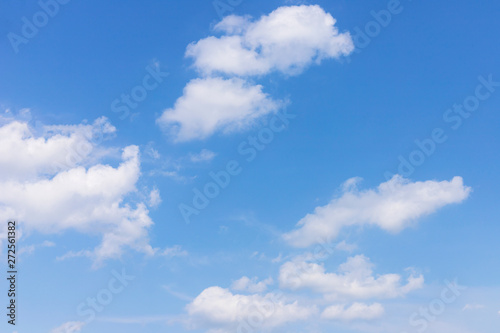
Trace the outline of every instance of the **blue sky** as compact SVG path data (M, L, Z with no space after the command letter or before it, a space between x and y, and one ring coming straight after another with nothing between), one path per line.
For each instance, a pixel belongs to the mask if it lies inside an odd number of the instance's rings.
M0 130L0 207L2 256L6 258L6 221L18 220L18 314L16 327L1 321L2 332L218 332L407 332L474 333L495 332L500 323L497 190L500 186L498 168L500 88L499 3L494 1L473 2L375 1L145 1L102 2L41 0L24 2L4 1L0 6Z

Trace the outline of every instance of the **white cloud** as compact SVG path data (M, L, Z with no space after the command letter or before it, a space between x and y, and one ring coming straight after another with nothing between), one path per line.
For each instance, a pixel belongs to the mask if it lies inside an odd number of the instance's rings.
M314 62L318 64L325 58L337 58L353 51L354 46L349 33L340 33L335 26L335 19L320 7L316 6L283 6L253 22L250 18L231 15L226 17L214 27L215 31L223 34L219 37L211 36L189 45L185 55L194 59L194 67L202 74L203 78L194 79L187 84L181 97L177 99L173 108L166 109L156 122L178 142L207 138L218 131L227 132L242 130L253 124L255 120L282 107L285 103L271 99L262 90L262 86L252 84L240 76L270 74L273 70L288 74L297 74ZM213 77L218 75L230 78Z
M236 291L246 291L252 293L260 293L264 292L267 288L267 286L273 283L273 278L268 278L264 280L260 281L255 277L251 279L245 276L237 280L232 283L231 288Z
M114 128L104 118L100 118L92 125L56 126L46 126L47 132L38 137L25 123L14 121L0 127L0 146L3 154L12 154L9 159L0 156L0 167L2 171L0 179L0 220L15 219L22 222L22 228L27 231L36 231L47 234L58 233L68 230L72 230L91 235L102 235L102 243L92 251L81 251L77 254L92 257L96 266L107 258L119 258L126 246L150 254L154 253L148 241L148 229L153 223L148 215L148 210L143 202L131 203L131 197L136 191L135 185L140 175L139 150L137 146L129 146L122 149L121 164L117 167L95 163L94 159L98 150L107 151L95 145L95 136L113 132ZM58 164L59 168L54 168L54 162Z
M186 55L193 58L195 67L203 74L221 73L241 76L266 74L272 71L278 71L288 74L297 74L312 63L320 63L322 59L335 58L349 54L355 49L349 33L340 33L335 26L336 20L318 5L304 6L283 6L253 22L250 17L244 17L232 15L226 17L214 27L215 31L224 33L220 38L212 36L201 40L188 46Z
M21 255L25 253L27 254L31 254L38 248L50 247L54 247L55 245L56 244L50 241L44 241L43 243L39 244L33 244L28 246L22 247L19 250L19 255Z
M349 252L351 252L358 248L356 244L350 244L343 240L335 246L335 249L342 251Z
M369 305L362 303L355 302L349 307L347 309L345 305L333 305L328 307L322 312L321 316L323 319L338 320L343 320L348 321L360 319L364 320L368 320L377 318L381 317L384 313L384 308L380 303L376 303Z
M296 301L292 303L286 303L279 294L270 293L265 295L260 295L256 294L248 295L232 294L229 290L218 287L209 287L197 296L186 308L190 317L188 321L192 328L207 328L212 332L243 332L248 329L256 331L277 327L287 323L306 319L317 312L316 307L304 307L299 305ZM257 321L258 325L254 325Z
M76 333L80 332L83 327L85 326L85 322L80 322L72 321L74 322L69 322L65 323L58 327L52 330L51 333Z
M182 249L183 248L179 245L175 245L172 247L166 248L158 253L160 256L164 256L168 258L179 257L187 256L188 254L188 252Z
M193 298L187 295L177 291L172 288L171 286L167 285L163 285L162 288L171 295L181 300L182 300L190 302L194 299Z
M462 311L471 310L482 309L486 307L482 304L473 303L471 304L466 304L462 309Z
M102 116L92 124L67 125L63 126L43 126L43 135L37 136L27 123L15 120L9 122L0 127L0 180L7 180L17 179L22 180L35 179L41 175L53 175L61 170L65 170L88 161L104 153L102 148L96 146L96 142L102 142L103 136L112 134L117 130Z
M148 147L146 152L152 159L156 160L160 158L161 156L159 152L155 149L151 147Z
M302 260L290 261L282 265L280 269L279 280L281 288L288 288L292 290L309 289L315 292L323 294L329 299L340 300L352 300L376 298L394 298L403 296L411 291L422 287L424 280L422 275L417 276L413 275L409 276L406 285L401 285L401 276L397 274L388 274L377 276L373 276L373 264L364 255L359 255L349 258L346 262L339 266L339 273L327 273L323 264L310 263Z
M149 206L154 208L159 206L162 201L161 198L159 190L156 188L155 188L150 192L149 201Z
M242 79L236 78L227 79L217 78L205 78L191 80L184 89L183 96L177 99L173 108L166 110L156 122L167 132L174 137L175 141L181 142L196 139L204 139L218 131L227 132L244 129L254 123L256 119L269 113L275 112L282 106L282 102L272 100L262 90L262 85L252 85Z
M190 154L190 156L189 157L191 162L195 163L211 161L216 155L215 153L207 149L202 149L199 153L195 154Z
M397 175L390 180L381 184L375 189L360 191L356 189L355 182L348 180L345 185L343 194L325 206L316 207L313 213L307 215L298 222L298 228L284 235L285 240L297 247L306 247L316 243L328 242L335 238L343 227L357 225L375 225L389 232L397 232L409 226L418 218L431 213L446 205L460 202L466 199L472 189L463 185L462 177L455 177L450 181L436 181L412 182Z

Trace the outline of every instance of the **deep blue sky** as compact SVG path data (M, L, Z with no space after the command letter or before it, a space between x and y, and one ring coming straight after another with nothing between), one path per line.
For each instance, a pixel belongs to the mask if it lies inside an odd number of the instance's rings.
M351 255L364 254L375 264L375 275L393 273L405 276L404 268L414 267L425 276L425 286L402 299L387 302L385 316L370 325L391 332L416 331L406 323L408 315L437 296L445 278L468 286L469 294L450 306L440 320L451 323L457 316L466 318L455 321L467 332L494 332L499 323L499 295L498 196L500 86L455 130L443 118L445 111L474 93L480 76L500 82L500 3L496 1L401 1L402 10L358 53L308 66L299 76L278 72L249 78L273 98L289 100L286 110L296 116L251 163L238 153L238 145L263 127L258 124L239 132L214 134L207 139L176 143L155 123L165 109L172 108L190 80L199 77L190 58L184 57L187 45L214 34L212 27L221 19L210 1L70 1L15 54L6 36L11 32L21 34L24 16L31 18L40 8L36 1L21 2L10 0L0 3L0 112L9 109L14 118L22 119L20 110L30 108L30 126L81 124L105 116L117 130L113 139L105 142L105 147L139 146L141 153L141 176L136 185L139 190L158 188L163 202L148 212L154 224L149 230L150 246L162 249L178 245L189 254L172 258L165 256L147 257L132 250L94 270L89 258L55 259L70 251L91 250L100 243L100 235L71 229L55 233L27 232L19 242L21 247L51 241L56 246L39 248L21 259L18 332L48 332L65 322L85 320L76 313L77 305L106 286L112 271L125 268L137 278L81 332L174 332L189 331L180 321L190 300L174 297L162 285L193 299L211 285L226 288L242 276L265 278L272 276L275 282L271 290L278 288L279 263L270 261L279 255L292 257L306 251L289 246L280 236L293 229L298 220L341 195L340 184L352 177L362 177L361 189L375 188L386 180L385 172L398 173L399 155L406 159L417 147L414 141L429 138L434 128L441 128L448 138L407 177L412 181L448 181L459 175L472 190L466 201L444 207L431 215L421 217L410 227L394 235L374 226L355 227L342 230L337 240L358 246L352 253L338 252L324 263L328 271L332 272ZM210 180L209 172L223 170L230 159L240 161L243 171L187 225L183 220L178 204L191 204L194 188L200 189ZM340 32L353 32L374 20L370 12L387 9L387 1L314 1L335 19ZM122 120L111 109L111 102L142 82L148 67L156 65L169 75L133 111L136 116ZM231 13L258 18L295 1L243 1ZM314 324L303 323L303 331L373 332L363 324L338 322ZM188 157L204 149L215 153L213 160L192 164ZM109 318L142 318L148 324L119 324ZM101 161L116 167L120 161L119 155L109 155ZM483 304L481 310L461 311L468 304ZM151 147L162 156L157 160L148 156ZM452 332L452 326L435 326L441 332ZM403 302L402 310L390 302ZM15 331L1 323L6 332ZM159 315L163 320L146 320ZM214 327L197 327L200 332ZM306 291L297 298L308 298Z

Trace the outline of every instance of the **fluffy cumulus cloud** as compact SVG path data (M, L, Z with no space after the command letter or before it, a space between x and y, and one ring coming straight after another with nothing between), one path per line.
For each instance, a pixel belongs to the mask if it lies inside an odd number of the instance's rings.
M188 46L186 55L193 58L195 67L203 74L221 73L241 76L266 74L272 71L278 71L288 74L296 74L312 63L320 63L322 59L337 58L343 55L347 55L353 51L354 46L349 33L340 33L335 25L336 21L332 16L317 5L301 5L280 7L269 14L263 16L256 20L246 17L231 15L226 17L215 26L215 30L223 34L219 37L212 36L201 40Z
M263 91L263 87L249 82L248 77L254 75L264 75L276 71L290 75L299 73L312 63L320 63L323 59L340 57L353 51L354 47L349 33L340 33L336 27L334 18L317 5L316 6L284 6L255 20L250 18L232 15L226 17L213 28L220 36L211 36L188 45L185 55L193 59L194 65L201 77L190 81L172 108L165 110L157 121L161 128L178 142L207 138L217 132L228 132L242 130L250 126L256 119L282 108L285 103L271 98Z
M315 307L305 307L298 304L298 302L286 302L280 294L270 293L265 295L255 294L249 295L233 294L227 289L219 287L209 287L197 296L187 307L189 318L188 322L191 328L205 328L212 332L233 332L260 331L281 326L287 323L308 319L318 311Z
M370 305L363 303L356 302L351 305L347 307L344 305L333 305L326 308L321 314L321 318L331 320L340 320L349 321L359 319L368 320L378 318L384 314L384 310L383 306L379 303L374 303Z
M375 189L360 191L355 187L358 179L348 180L344 186L343 194L326 205L315 208L314 212L307 215L298 222L298 228L284 235L285 240L297 247L306 247L316 243L328 242L335 238L343 227L357 225L375 225L390 232L397 232L411 225L418 218L434 212L445 205L462 202L468 197L471 189L464 185L461 177L455 177L450 181L434 181L412 182L397 175L388 181L381 184Z
M29 179L35 179L41 175L51 175L60 170L66 170L83 162L95 161L100 156L107 152L98 145L107 137L115 132L116 128L109 123L105 117L97 119L93 124L83 124L67 126L45 126L39 130L44 133L37 133L25 122L14 120L7 122L0 127L0 179L18 179L22 180Z
M348 259L346 262L340 265L337 273L327 273L323 264L312 263L304 261L290 261L282 265L280 269L279 278L280 286L291 290L308 289L314 292L322 294L331 300L350 301L362 299L383 298L394 298L404 296L410 291L423 287L424 279L422 275L410 275L407 279L407 283L403 285L401 276L397 274L386 274L378 276L373 276L373 264L364 255L358 255Z
M237 291L247 291L253 293L259 293L264 292L267 288L267 286L273 283L273 279L271 277L261 281L258 281L257 276L251 279L245 276L233 282L230 288Z
M148 229L153 223L143 202L133 202L129 199L136 191L135 185L140 176L139 150L137 146L128 146L121 151L121 163L115 167L95 162L104 150L97 145L101 140L98 136L115 131L105 118L100 118L92 125L58 126L47 126L42 134L37 135L26 123L14 121L0 127L0 169L2 170L0 178L0 220L14 219L20 222L21 229L28 232L35 231L47 234L58 233L68 230L74 230L91 235L100 235L103 241L94 250L78 252L92 258L96 264L106 259L119 257L126 246L150 254L154 252L148 241Z
M259 117L279 110L283 103L272 99L262 91L262 85L252 85L242 79L236 78L227 79L217 78L201 78L190 81L184 89L184 93L175 103L174 107L166 110L157 120L158 124L178 142L207 138L217 131L228 132L239 130L250 126Z

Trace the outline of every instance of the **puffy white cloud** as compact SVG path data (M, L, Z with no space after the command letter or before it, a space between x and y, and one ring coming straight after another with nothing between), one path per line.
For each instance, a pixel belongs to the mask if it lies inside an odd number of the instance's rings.
M91 235L102 235L102 243L92 251L81 251L77 253L70 253L67 257L82 255L91 257L96 265L109 258L119 258L126 246L150 254L155 253L148 242L148 229L153 223L150 218L145 204L141 202L134 203L130 200L136 189L135 185L140 176L139 150L137 146L129 146L123 149L120 166L114 167L93 162L98 155L97 150L107 150L96 146L95 136L113 132L114 128L104 118L100 118L92 125L58 126L46 126L47 131L38 137L26 123L14 121L0 127L0 146L3 150L0 159L2 174L0 178L0 220L14 219L20 222L21 229L27 231L36 231L47 234L59 233L69 229ZM2 154L12 154L8 159ZM79 149L80 144L84 145L86 149ZM57 162L56 169L53 162Z
M375 189L360 191L356 189L356 181L348 180L344 186L342 195L324 206L316 207L313 213L307 215L298 222L298 228L284 235L285 240L297 247L306 247L316 243L328 242L335 238L342 227L357 225L375 225L390 232L397 232L409 226L418 218L434 212L445 205L462 202L469 196L471 189L464 185L461 177L455 177L450 181L434 181L412 182L397 175L390 180L381 184Z
M41 175L53 175L59 171L68 169L84 162L94 161L98 157L106 152L103 148L96 145L104 141L104 136L113 134L116 130L105 117L101 117L92 124L88 124L53 126L44 126L40 129L44 132L40 136L36 136L33 129L25 122L14 120L7 123L0 127L0 179L18 179L23 180L36 178Z
M259 293L264 292L267 288L267 286L273 283L273 279L271 277L261 281L258 281L257 276L251 279L245 276L233 282L230 288L237 291L247 291L251 293Z
M218 131L227 132L244 129L254 123L256 119L269 113L277 111L284 103L269 98L262 90L262 85L252 85L242 79L236 78L227 79L219 78L201 78L190 81L184 89L183 96L177 99L173 108L165 110L157 122L164 130L174 137L175 141L181 142L196 139L204 139Z
M299 305L297 301L287 304L279 294L271 293L264 295L255 294L247 295L233 294L229 290L214 286L207 288L190 303L186 308L190 318L188 321L192 328L206 327L212 332L242 332L250 330L259 331L280 326L290 322L305 320L317 312L316 307L304 307Z
M383 306L379 303L375 303L368 305L363 303L355 302L350 306L346 308L346 305L333 305L328 307L322 312L321 316L323 319L352 321L353 320L368 320L378 318L384 314L384 310Z
M227 132L245 129L258 118L275 111L283 106L283 102L274 100L262 91L262 86L253 84L236 76L261 75L276 71L288 74L297 74L314 62L319 64L325 58L335 58L349 54L354 48L350 35L346 33L340 33L335 26L335 19L318 6L284 6L254 21L249 18L232 15L226 17L214 27L215 31L223 34L219 37L211 36L189 45L185 55L194 59L194 67L202 74L203 78L194 79L187 84L181 97L177 99L174 106L164 111L157 123L178 142L207 138L218 131ZM218 75L230 78L213 77Z
M218 37L211 36L188 46L186 55L193 58L195 67L204 74L221 73L241 76L266 74L272 71L278 71L288 74L297 74L313 62L318 63L327 58L337 58L343 55L347 55L355 49L349 33L340 33L335 25L336 21L332 16L317 5L303 6L283 6L253 22L250 17L244 17L232 15L226 17L213 28L224 35Z
M52 330L51 333L76 333L80 332L83 327L85 326L85 322L81 322L73 321L74 322L69 322L65 323L58 327Z
M422 275L417 276L411 275L408 277L406 286L401 284L401 276L397 274L388 274L377 276L373 276L373 264L364 255L359 255L349 258L346 262L339 266L339 273L327 273L323 264L318 264L300 260L287 262L280 267L279 280L281 288L288 288L292 290L309 289L315 292L323 294L329 299L342 300L352 300L376 298L393 298L400 297L415 289L422 288L424 280Z

